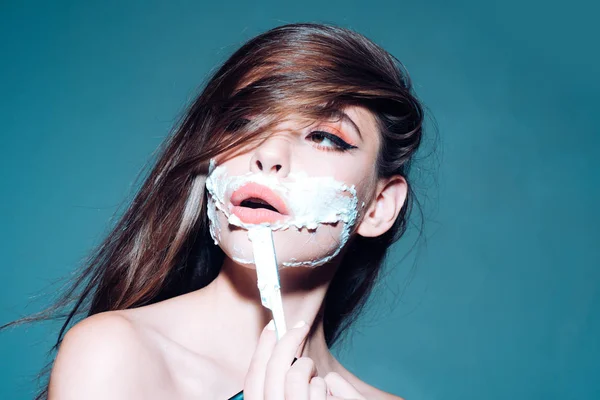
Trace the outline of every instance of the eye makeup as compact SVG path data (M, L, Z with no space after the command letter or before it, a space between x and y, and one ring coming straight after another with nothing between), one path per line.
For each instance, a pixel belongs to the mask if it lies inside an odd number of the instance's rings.
M325 127L320 127L315 130L311 130L307 137L319 148L328 151L345 151L358 148L354 145L352 143L348 143L348 139L344 140L344 135L339 131L331 128ZM328 140L332 142L333 146L326 146L322 145L323 140ZM327 130L330 129L331 131Z
M347 150L353 148L357 148L356 144L344 130L328 126L319 125L324 123L331 122L331 124L340 124L342 121L351 125L353 130L355 130L360 139L362 140L362 136L357 126L347 114L343 113L336 113L333 118L337 117L338 118L331 121L327 120L315 120L310 129L310 133L320 133L322 134L336 144L340 149ZM232 121L227 126L225 130L227 132L233 133L237 131L252 122L251 119L243 117Z

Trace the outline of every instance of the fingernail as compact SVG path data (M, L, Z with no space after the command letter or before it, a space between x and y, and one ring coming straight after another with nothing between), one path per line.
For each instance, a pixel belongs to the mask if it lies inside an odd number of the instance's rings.
M273 320L269 320L271 321L267 324L266 329L269 330L274 331L275 329L274 321Z
M294 328L298 328L302 327L306 325L306 322L301 320L301 321L298 322L294 327Z

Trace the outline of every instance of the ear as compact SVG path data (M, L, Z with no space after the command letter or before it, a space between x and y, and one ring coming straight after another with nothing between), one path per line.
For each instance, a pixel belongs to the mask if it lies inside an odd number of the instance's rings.
M376 237L381 235L388 231L394 223L406 199L408 187L406 179L398 174L389 178L381 179L377 184L375 196L369 205L363 218L358 227L356 232L363 237Z

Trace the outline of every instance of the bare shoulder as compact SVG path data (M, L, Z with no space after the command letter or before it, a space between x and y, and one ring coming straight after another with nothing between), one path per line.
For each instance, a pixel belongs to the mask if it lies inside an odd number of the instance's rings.
M77 398L96 399L136 399L145 394L141 390L149 376L155 376L157 372L147 366L156 364L156 357L144 343L135 324L118 312L105 312L87 318L78 323L67 332L60 346L51 374L49 388L49 399L73 399Z
M367 400L404 400L403 398L379 389L361 380L346 369L336 360L337 368L337 372L332 372L327 375L333 375L333 380L337 380L342 379L349 383Z
M390 393L374 388L373 392L369 393L365 393L365 395L366 399L381 400L404 400L404 399L400 397Z
M384 391L370 385L362 381L354 382L353 383L357 390L368 400L405 400L400 397L390 393Z

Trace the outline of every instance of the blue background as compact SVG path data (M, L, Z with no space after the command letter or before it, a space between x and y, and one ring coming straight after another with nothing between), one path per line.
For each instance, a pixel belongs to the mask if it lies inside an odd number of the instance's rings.
M40 309L54 294L47 284L70 274L108 230L111 215L130 194L138 173L201 86L207 74L248 38L283 23L310 21L338 24L361 32L401 59L412 74L417 92L435 118L440 137L436 153L423 159L415 182L425 213L425 238L409 253L416 236L414 229L393 250L387 270L367 314L357 326L351 339L336 351L343 363L366 382L409 399L600 399L600 279L598 189L600 62L598 47L598 3L590 1L378 1L349 1L246 2L122 1L14 1L0 5L0 235L1 257L0 324ZM44 364L44 354L55 337L57 324L48 323L21 327L0 333L0 399L30 399L34 391L31 379ZM430 145L435 132L430 122Z

